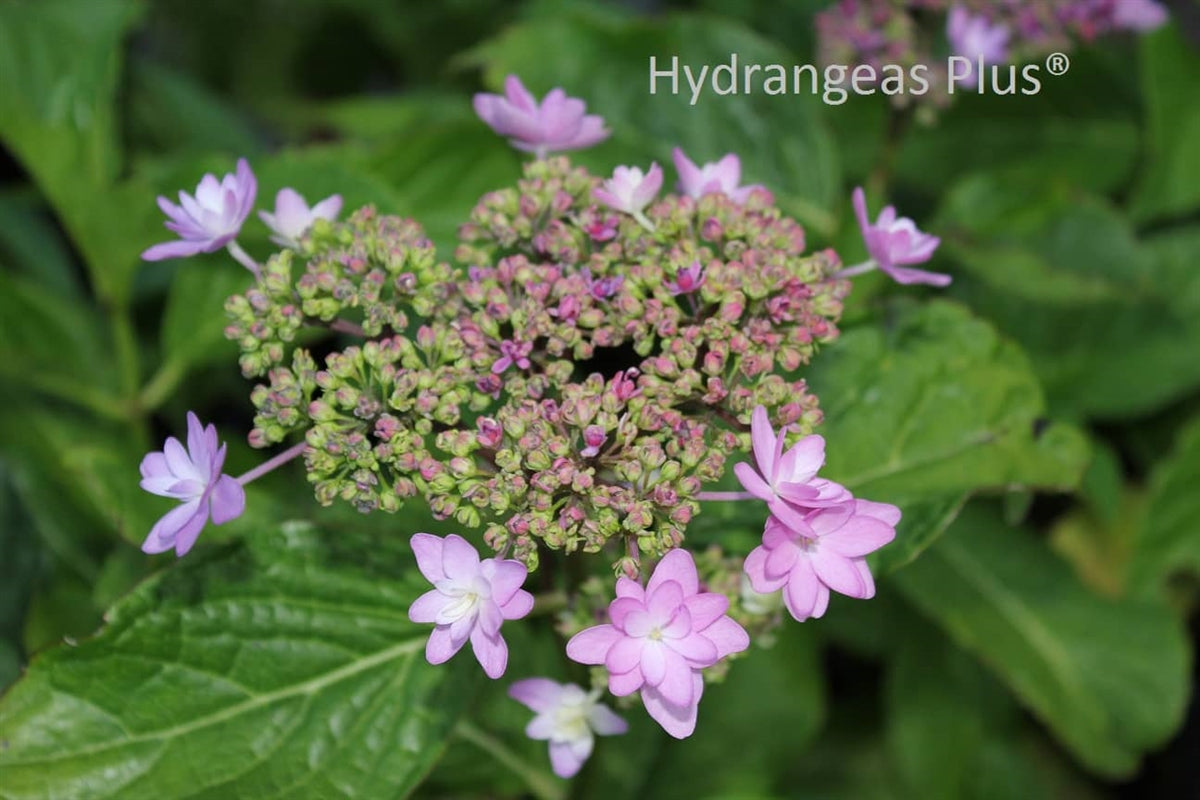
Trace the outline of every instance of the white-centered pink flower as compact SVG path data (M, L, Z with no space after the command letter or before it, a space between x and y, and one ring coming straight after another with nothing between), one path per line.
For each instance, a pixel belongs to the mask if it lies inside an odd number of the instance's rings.
M952 279L948 275L908 268L904 266L927 262L941 243L938 237L920 231L912 220L906 217L898 217L894 207L889 205L881 211L875 223L871 223L868 215L864 190L860 186L853 191L853 204L864 241L870 256L879 268L897 282L903 284L923 283L938 286L948 285Z
M153 554L175 549L178 556L183 556L192 548L209 518L218 526L241 515L245 507L245 494L242 485L234 478L222 473L227 446L220 443L215 425L204 426L191 410L187 415L187 449L174 437L167 438L162 452L148 453L140 464L141 488L151 493L180 501L180 505L165 514L153 527L142 546L144 552Z
M748 633L726 613L729 601L723 594L700 591L698 575L691 552L676 548L662 558L645 587L626 577L617 579L616 598L608 608L610 623L587 628L574 636L567 644L568 657L583 664L604 665L609 673L609 687L614 695L625 696L639 690L647 712L673 737L684 738L693 733L704 685L702 670L749 646Z
M856 500L839 506L817 509L808 514L802 526L785 524L774 516L768 518L761 543L745 559L744 570L755 592L766 594L783 589L784 602L790 614L799 621L822 616L828 607L830 590L855 598L866 599L874 596L875 586L865 556L892 541L901 515L899 509L892 505L861 500Z
M409 539L420 571L436 587L417 598L409 609L409 618L414 622L436 624L426 645L426 658L432 664L441 664L453 656L469 639L475 656L488 676L494 679L503 675L507 665L508 649L500 630L503 621L523 618L533 607L533 596L520 588L527 577L527 567L517 560L481 559L473 546L460 536L451 534L444 538L418 532Z
M220 181L212 174L205 174L197 187L194 196L179 191L180 204L176 205L163 196L159 196L156 202L169 219L164 225L179 236L178 240L154 245L142 253L143 260L154 261L214 252L230 244L235 239L254 204L257 190L257 182L246 159L238 159L235 174L225 174Z
M820 435L809 435L784 452L786 434L782 430L777 435L771 426L765 407L760 405L754 409L751 421L751 439L757 470L748 463L740 462L734 466L735 473L745 490L767 503L770 513L789 525L800 527L804 525L807 510L841 504L853 499L851 493L838 483L816 477L825 460L825 440Z
M581 100L567 96L562 88L553 88L539 103L514 74L506 77L504 95L477 93L473 99L473 107L481 119L500 135L506 136L514 148L534 153L537 158L544 158L548 153L586 148L606 139L610 134L600 116L586 114L586 104Z
M297 248L301 237L313 226L317 219L335 220L342 208L343 200L337 193L318 202L310 208L302 195L290 188L284 188L277 193L274 212L258 211L259 216L272 232L271 241L285 248Z
M673 149L673 159L679 178L679 191L697 200L709 193L724 193L737 203L745 203L752 191L764 188L759 184L740 186L741 174L740 160L736 154L730 153L714 163L706 163L700 167L688 158L681 148L677 147Z
M639 167L619 166L615 168L612 178L605 180L602 186L593 190L594 198L617 211L632 215L639 215L657 195L663 184L663 173L661 167L655 162L645 174Z
M554 773L562 778L570 778L577 774L593 750L595 735L617 735L627 733L628 724L606 706L598 703L599 691L587 692L576 684L561 684L546 678L532 678L515 682L509 689L509 695L535 712L536 716L525 728L526 735L535 740L549 741L549 753Z

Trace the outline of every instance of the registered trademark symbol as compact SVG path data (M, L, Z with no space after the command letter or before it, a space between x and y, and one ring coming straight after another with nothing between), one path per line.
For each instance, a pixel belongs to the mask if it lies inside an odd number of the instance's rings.
M1059 52L1055 52L1046 57L1045 64L1047 70L1051 75L1058 76L1065 74L1070 69L1070 59L1065 53Z

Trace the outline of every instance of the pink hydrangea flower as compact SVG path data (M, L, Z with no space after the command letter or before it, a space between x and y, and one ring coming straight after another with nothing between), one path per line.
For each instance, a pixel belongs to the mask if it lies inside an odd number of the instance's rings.
M174 548L178 556L183 556L192 548L209 518L218 526L241 515L245 507L244 489L236 479L221 472L226 455L226 446L219 443L215 425L204 427L195 414L189 411L187 415L187 449L174 437L167 438L162 452L148 453L140 464L141 488L154 494L179 500L182 504L164 515L153 527L142 546L143 552L157 554Z
M178 240L154 245L143 252L142 259L149 261L177 258L216 251L234 240L253 206L257 189L257 182L246 160L238 159L236 174L226 174L219 182L213 174L206 174L197 186L194 197L182 191L179 192L180 205L173 204L165 196L159 196L156 202L169 219L164 225L179 236Z
M310 229L317 219L335 220L344 204L341 195L335 194L320 201L310 208L302 195L290 188L284 188L277 193L274 212L258 211L259 216L272 232L271 241L283 247L294 248L298 247L300 239L306 231Z
M627 732L628 724L606 706L598 702L599 691L586 692L576 684L561 684L546 678L531 678L513 683L508 692L511 697L537 713L525 729L526 735L535 740L548 740L551 763L554 773L562 778L570 778L577 774L593 750L595 735L619 735Z
M502 373L514 364L521 369L527 369L532 365L528 356L532 350L532 343L528 342L519 343L514 341L505 340L500 342L501 357L492 365L492 372L498 375Z
M604 181L603 185L593 190L593 197L614 210L636 216L640 214L659 192L663 182L663 173L661 168L655 161L645 175L638 167L617 166L614 171L613 177Z
M702 670L749 646L747 631L726 614L728 599L722 594L701 591L692 553L678 548L664 555L644 588L630 577L618 578L615 599L608 608L610 623L584 629L567 643L567 656L581 664L604 665L609 673L609 687L614 695L625 696L639 690L647 712L674 738L687 738L694 730L703 687Z
M756 593L768 594L783 589L784 602L790 614L799 621L822 616L827 609L830 589L853 598L867 599L874 596L875 586L865 556L892 541L901 515L899 509L891 505L859 500L837 506L811 511L801 526L785 524L773 516L768 518L761 544L745 558L744 571Z
M689 294L699 289L705 282L704 268L698 260L679 270L674 279L666 284L668 291L674 296L682 294Z
M585 447L580 451L582 456L591 458L599 454L600 449L607 440L607 436L603 427L596 425L590 425L585 428L583 436Z
M480 92L473 97L474 109L481 119L500 135L508 137L513 146L523 151L533 152L539 160L551 152L573 150L589 147L607 138L610 134L599 115L586 115L586 104L580 99L568 97L562 88L553 88L539 104L515 75L508 75L505 81L505 92L503 96Z
M971 70L964 78L965 84L975 84L975 66L981 58L985 65L1001 64L1009 60L1008 45L1010 33L1007 26L999 23L993 25L984 14L973 15L964 7L956 5L950 11L947 20L947 35L954 55L964 57L971 62Z
M824 464L824 438L818 435L807 436L784 453L785 435L781 430L777 436L770 424L765 407L759 405L754 409L751 422L751 440L757 471L748 463L742 461L734 466L735 473L745 490L767 503L769 511L785 523L798 528L805 526L806 509L824 507L844 503L852 499L850 492L836 482L815 477Z
M741 171L740 160L736 154L729 153L716 163L707 163L699 167L687 157L680 147L673 149L673 158L679 177L679 191L689 196L698 199L709 193L724 193L737 203L744 203L752 191L763 187L757 184L745 186L738 186L741 179Z
M517 560L480 559L475 549L459 535L451 534L444 538L425 533L416 533L409 539L420 571L436 587L417 598L409 609L409 617L413 622L436 624L426 645L426 657L430 664L443 664L470 640L474 654L488 676L495 679L503 675L507 665L508 649L500 631L503 621L523 618L532 609L534 600L530 593L520 588L527 577L527 567Z
M948 285L952 280L950 276L901 266L922 263L929 260L940 243L939 237L921 232L910 218L898 217L893 206L887 206L880 213L874 225L869 221L864 190L860 186L853 191L853 203L858 221L868 252L878 267L898 283L905 284L921 283L942 286Z

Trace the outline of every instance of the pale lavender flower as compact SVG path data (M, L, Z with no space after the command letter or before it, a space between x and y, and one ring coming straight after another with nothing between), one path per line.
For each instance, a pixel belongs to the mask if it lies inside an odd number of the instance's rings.
M586 115L586 104L580 99L568 97L562 88L553 88L539 104L515 75L508 75L505 81L505 92L503 96L481 92L474 96L473 106L480 118L500 135L508 137L513 147L528 152L533 152L538 159L544 158L547 153L585 148L600 142L610 135L599 115Z
M624 284L624 276L619 275L599 278L594 278L589 267L583 267L580 273L584 279L587 290L592 297L597 300L605 300L616 294Z
M532 343L528 342L519 343L508 340L500 341L501 357L492 365L492 372L497 375L502 373L514 364L521 369L529 369L531 362L528 356L532 350Z
M705 282L704 268L698 260L679 270L674 279L666 284L668 291L674 296L682 294L689 294L699 289Z
M616 598L608 607L610 623L591 627L576 634L567 644L567 656L581 664L604 665L609 673L609 688L615 696L625 696L639 690L647 712L674 738L687 738L694 730L704 684L701 670L750 645L747 632L726 613L729 601L723 594L700 591L696 567L691 552L677 548L663 556L645 587L626 577L617 579Z
M1166 8L1153 0L1114 0L1112 12L1112 20L1115 28L1144 32L1156 29L1166 23L1168 15Z
M628 724L606 706L598 703L599 691L586 692L576 684L561 684L546 678L530 678L513 683L508 692L511 697L536 712L536 716L525 728L526 735L535 740L548 740L551 763L554 773L562 778L570 778L577 774L592 752L595 735L617 735L627 733Z
M757 471L748 463L740 462L734 466L735 474L748 492L767 503L769 512L791 526L803 527L807 510L844 503L853 498L850 492L836 482L816 477L824 462L824 438L818 435L808 435L784 452L785 435L782 429L777 436L770 424L765 407L758 405L753 411L751 423L751 440Z
M853 598L866 599L874 596L875 586L865 556L892 541L900 518L900 510L892 505L861 500L856 500L841 505L811 511L801 525L786 524L772 515L768 519L761 544L745 558L744 569L755 591L766 594L783 589L784 602L790 614L799 621L822 616L827 609L830 589Z
M968 59L970 63L970 71L962 77L964 83L975 84L976 66L981 60L984 65L1002 64L1009 59L1008 46L1010 32L1006 25L998 23L994 24L984 15L973 15L964 7L956 5L949 12L947 20L947 35L954 55Z
M922 263L929 260L940 243L939 237L921 232L912 220L906 217L897 217L894 206L887 206L880 213L874 225L869 220L863 188L859 187L853 191L853 203L860 229L870 256L879 268L897 282L903 284L923 283L938 286L948 285L952 280L950 276L901 266Z
M612 178L605 180L602 186L593 190L593 197L614 210L632 215L639 216L660 190L663 182L663 173L661 168L655 161L646 174L638 167L619 166L615 168Z
M416 533L409 539L420 571L436 587L417 598L409 609L409 617L413 622L436 624L426 645L426 658L430 664L442 664L457 653L469 639L475 656L489 677L495 679L503 675L507 665L508 649L500 631L503 621L523 618L532 610L534 599L530 593L520 588L527 577L527 567L517 560L480 559L475 549L459 535L451 534L444 538L425 533Z
M219 182L213 174L206 174L197 186L194 197L183 192L179 193L180 205L172 204L164 195L157 198L158 206L170 219L164 225L179 236L179 240L154 245L142 253L142 259L150 261L184 257L202 253L213 252L233 242L254 204L257 188L257 182L246 160L238 159L236 174L226 174Z
M290 188L283 188L276 194L274 213L259 210L258 215L274 234L270 237L271 241L283 247L294 248L298 247L300 239L306 231L310 229L317 219L335 220L344 204L341 195L335 194L320 201L310 208L302 195Z
M737 203L744 203L753 190L764 188L760 185L738 186L741 179L741 169L740 160L736 154L729 153L716 163L707 163L699 167L687 157L680 147L673 149L673 158L679 177L679 190L690 197L698 199L709 193L724 193Z
M187 449L174 437L167 438L163 451L148 453L140 464L141 488L154 494L179 500L182 504L164 515L153 527L142 546L144 552L153 554L175 549L178 556L183 556L192 548L205 524L211 518L214 524L220 525L241 515L246 507L243 486L234 478L221 472L226 455L226 445L219 443L215 425L204 427L194 413L189 411L187 415Z
M608 439L604 429L597 425L590 425L585 428L583 436L585 444L585 447L580 451L582 456L591 458L599 454L600 449Z

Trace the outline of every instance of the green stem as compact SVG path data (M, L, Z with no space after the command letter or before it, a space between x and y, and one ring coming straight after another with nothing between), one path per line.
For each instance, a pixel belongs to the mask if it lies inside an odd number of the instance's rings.
M175 359L170 359L162 364L141 390L138 403L140 409L147 412L156 410L175 389L186 374L186 368L183 363Z
M111 328L120 381L122 396L132 399L138 396L140 386L138 354L136 338L127 306L123 305L111 307L109 312Z
M564 800L566 794L559 782L548 774L532 766L494 737L465 720L460 720L455 728L455 733L462 739L474 745L524 780L531 794L539 800Z

